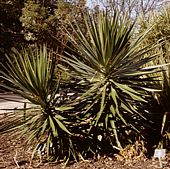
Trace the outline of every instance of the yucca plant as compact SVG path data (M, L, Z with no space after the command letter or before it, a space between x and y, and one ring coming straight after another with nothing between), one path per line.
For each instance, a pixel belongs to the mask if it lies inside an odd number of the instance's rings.
M86 132L88 132L88 142L90 140L95 148L96 152L105 147L107 143L113 147L120 150L124 144L128 142L134 133L137 133L137 136L141 135L140 131L143 126L142 123L142 119L145 119L145 115L137 108L141 108L142 104L147 102L147 98L149 98L148 91L155 90L152 87L152 82L155 78L146 76L158 70L153 66L152 68L148 67L143 68L145 64L154 59L156 55L145 57L146 53L155 47L154 45L145 46L145 47L139 50L139 46L148 31L141 34L138 38L134 39L133 35L133 23L125 16L121 16L118 11L115 11L113 15L106 12L103 12L96 15L90 14L84 15L88 37L86 37L80 27L76 24L72 26L75 32L76 38L69 34L68 35L72 44L77 49L73 52L67 52L65 57L63 57L63 61L67 64L72 75L78 81L77 84L85 85L84 92L80 92L81 96L75 99L75 104L81 105L81 109L78 111L80 116L89 127ZM89 145L88 150L92 151L92 145ZM73 27L76 25L76 29Z
M20 95L24 98L33 104L39 106L35 109L31 109L30 113L27 113L24 120L21 113L15 113L12 117L12 122L1 127L1 132L8 129L12 130L16 130L22 135L26 138L26 143L34 143L35 149L33 154L38 150L44 151L47 155L47 157L53 156L60 159L67 160L70 156L74 155L74 150L71 138L71 129L72 119L68 112L67 113L63 112L71 108L63 104L67 102L61 98L60 90L60 75L56 71L56 60L57 58L55 53L49 51L45 45L38 47L24 49L19 53L15 48L10 56L7 56L8 61L7 63L7 67L4 67L5 71L1 72L1 78L9 82L10 86L2 84L0 85L11 91Z
M169 35L170 27L170 7L168 6L158 12L152 13L151 14L149 20L147 20L140 18L139 22L140 26L140 31L146 30L147 28L152 27L152 29L148 34L144 40L142 44L143 46L146 45L154 43L160 41L164 40L164 44L163 42L156 50L150 51L153 53L159 52L161 55L151 62L149 64L150 66L154 65L163 64L167 64L166 66L162 67L162 71L155 74L158 78L158 81L155 81L155 86L159 86L159 88L163 90L162 91L153 93L155 98L157 101L160 107L160 117L158 117L157 123L160 127L158 132L163 136L166 136L162 139L169 137L169 141L170 139L169 135L170 130L168 126L169 126L169 122L170 102L170 68L168 64L170 64L170 33ZM151 105L151 108L156 112L155 107ZM169 147L167 146L169 145L164 142L164 146ZM168 144L168 139L165 139L167 142ZM153 118L155 118L154 115ZM162 130L161 128L162 125Z
M159 102L158 103L161 107L163 113L162 126L161 130L162 140L160 141L161 145L160 146L168 147L168 146L170 143L170 126L169 128L170 120L170 65L168 65L164 67L163 66L163 71L159 73L159 75L162 80L158 83L155 85L159 85L162 90L161 92L154 92L155 99ZM166 56L165 58L162 54L162 56L160 56L158 60L160 64L165 64L169 63L170 64L170 56Z

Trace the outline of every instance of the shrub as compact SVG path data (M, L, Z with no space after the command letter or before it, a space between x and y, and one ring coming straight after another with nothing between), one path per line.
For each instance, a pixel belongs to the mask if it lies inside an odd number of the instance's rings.
M60 159L67 160L72 155L74 155L74 146L72 142L71 136L72 136L71 130L71 126L73 122L73 119L71 115L68 111L71 107L66 106L67 99L61 96L60 81L59 71L57 75L55 70L57 65L57 59L56 55L48 50L45 45L44 46L26 49L23 49L20 53L14 49L13 51L13 55L7 57L8 61L7 66L3 68L7 71L0 72L2 78L12 84L10 88L8 85L0 84L4 87L20 95L38 107L32 109L31 112L26 114L25 119L21 113L16 113L12 120L12 122L1 127L1 132L8 129L11 130L17 130L21 135L26 137L26 143L33 143L35 147L33 153L34 154L38 149L47 153L48 160L50 156Z
M169 143L168 138L170 141L169 133L170 131L169 126L170 114L169 116L170 108L170 68L168 64L170 63L170 33L169 35L170 29L170 8L168 5L167 7L160 11L161 12L152 13L151 17L147 20L143 19L140 19L140 31L144 31L150 27L152 28L151 30L145 38L142 44L143 45L147 45L157 42L155 43L160 43L159 47L155 48L157 49L151 52L154 54L159 52L161 54L156 59L151 62L150 61L150 65L163 64L166 66L162 67L162 71L155 74L158 78L156 79L159 81L155 81L155 85L159 87L163 91L159 92L154 92L154 96L158 103L161 109L160 114L162 113L162 118L159 119L160 126L162 126L162 128L160 127L158 132L162 134L162 136L165 136L165 141L163 138L164 146L167 147ZM153 111L154 110L156 108L152 107Z
M106 149L112 152L112 148L120 150L125 145L129 142L136 140L141 134L142 129L146 127L143 126L143 122L148 120L144 117L147 113L140 108L149 100L149 91L154 91L152 82L155 78L146 76L157 71L156 67L151 68L147 67L143 68L145 64L153 60L157 56L153 55L144 58L144 56L152 49L156 47L153 45L149 45L139 50L139 47L147 32L143 33L134 40L133 23L125 16L123 17L116 11L113 16L106 12L104 12L96 15L90 14L84 16L88 37L85 36L78 24L76 29L72 26L76 35L76 39L68 33L68 37L70 38L72 44L78 50L73 52L67 52L64 60L67 64L72 77L77 80L77 84L85 85L85 90L78 93L82 94L79 98L75 99L75 105L81 105L81 109L77 109L77 113L83 120L90 127L83 131L88 134L86 142L87 150L97 154Z

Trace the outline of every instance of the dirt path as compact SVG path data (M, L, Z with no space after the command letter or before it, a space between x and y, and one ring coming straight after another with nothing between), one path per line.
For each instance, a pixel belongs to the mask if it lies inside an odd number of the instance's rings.
M0 94L0 114L10 112L13 110L11 109L20 109L24 108L24 103L27 103L27 107L30 107L31 104L28 104L28 101L24 99L20 96L15 94L9 93L2 93L4 94Z

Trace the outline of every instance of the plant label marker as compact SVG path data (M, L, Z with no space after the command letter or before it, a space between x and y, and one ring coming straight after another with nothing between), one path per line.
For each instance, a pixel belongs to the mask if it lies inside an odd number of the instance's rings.
M163 167L162 163L161 159L162 161L162 158L165 158L166 153L166 149L155 149L154 156L154 158L158 158L159 159L160 167L162 168Z

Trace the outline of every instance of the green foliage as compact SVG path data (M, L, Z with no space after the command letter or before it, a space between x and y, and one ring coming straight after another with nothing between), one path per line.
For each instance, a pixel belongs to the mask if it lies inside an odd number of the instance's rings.
M158 75L161 75L161 81L156 85L159 85L162 89L162 91L160 92L155 92L154 94L155 98L158 102L162 109L162 111L164 115L162 121L162 123L161 134L163 138L162 139L162 146L167 147L170 145L170 111L170 65L168 65L163 68L163 71ZM170 64L170 56L165 58L163 56L159 58L159 62L164 64L168 63Z
M38 106L35 111L34 109L23 118L20 113L15 115L12 124L9 125L13 127L8 127L8 124L1 125L1 132L7 129L14 130L19 129L21 135L26 136L26 142L35 144L35 149L33 152L33 154L40 148L47 153L47 157L53 156L56 158L62 159L66 161L74 153L74 149L72 144L70 128L71 124L73 123L72 118L69 114L63 111L68 111L72 108L62 104L67 102L61 98L59 91L59 80L60 80L56 74L55 67L56 69L56 55L52 52L48 51L45 45L39 48L37 47L34 49L30 48L28 49L23 49L21 53L16 50L13 51L13 55L7 57L8 61L7 66L3 68L7 71L1 71L1 78L11 83L11 87L2 83L1 86L6 88L13 92L18 94L32 103Z
M152 27L152 31L149 32L146 38L148 41L148 42L152 43L154 40L155 42L165 37L167 37L168 38L170 34L169 32L170 30L170 24L169 26L170 20L170 8L169 6L158 12L150 13L150 16L148 20L143 18L140 18L139 22L141 30L141 31L144 30L149 29L147 28Z
M161 49L164 55L164 57L169 56L170 52L169 50L170 46L170 7L168 6L159 12L151 13L149 19L140 18L139 20L140 30L141 32L149 28L151 28L151 30L147 35L145 38L144 43L145 45L149 44L156 43L161 40L165 40L167 42L163 43L162 44Z
M42 5L31 0L30 0L25 3L25 7L22 10L22 16L20 18L21 23L22 21L22 26L29 32L26 32L25 37L28 40L35 40L36 36L36 34L43 34L43 31L47 25L46 24L45 22L44 22L47 17L47 12L46 8L42 6ZM35 33L35 35L33 34L30 33ZM32 38L31 36L32 34Z
M152 85L153 77L147 77L147 75L157 71L156 68L141 68L147 63L155 58L155 54L149 57L143 58L143 56L155 46L150 45L138 50L139 46L144 38L147 32L143 33L137 38L132 40L133 36L133 25L126 16L122 17L116 11L113 16L110 15L106 12L97 14L97 18L90 14L84 15L84 18L89 37L86 37L78 24L76 28L72 27L76 34L76 39L68 33L68 36L78 52L67 53L67 57L64 57L64 61L68 64L73 77L79 81L76 83L86 86L85 90L81 97L76 99L75 102L82 105L80 111L80 116L83 116L85 122L89 125L88 136L92 141L91 145L87 149L92 152L92 146L95 146L94 151L98 154L104 146L102 144L106 145L108 144L117 149L122 149L122 146L130 140L133 141L134 137L141 135L142 121L144 118L145 114L140 113L140 109L144 102L147 102L148 96L148 91L153 91Z
M149 64L151 65L162 64L169 64L170 62L170 7L168 6L161 11L157 12L150 16L149 21L144 19L140 19L141 28L141 32L149 27L152 27L151 31L148 34L145 39L143 43L143 45L155 43L154 42L160 43L160 46L155 50L151 52L154 53L160 53L162 54ZM162 110L162 119L158 122L161 124L162 122L162 129L160 129L162 136L165 136L165 138L169 138L169 134L170 130L168 126L169 126L170 98L170 67L167 65L162 68L162 72L158 72L155 74L158 78L159 81L155 82L155 85L159 86L159 88L163 90L160 92L154 92L154 96L160 106ZM164 146L168 147L168 144L165 143L167 140L165 139ZM163 44L159 42L164 41Z
M113 153L113 149L121 150L125 146L143 136L142 134L149 124L149 120L146 118L148 113L145 108L150 105L151 93L156 91L155 86L158 86L156 74L160 74L159 66L146 67L146 65L158 57L158 54L151 51L160 49L160 45L154 45L150 44L146 45L145 38L149 31L142 33L136 38L134 38L133 24L127 16L122 16L117 10L112 14L106 12L86 13L83 15L84 19L80 21L81 15L76 18L79 21L70 23L74 17L74 8L72 11L70 4L60 3L54 10L52 15L48 16L47 6L33 1L27 1L21 19L25 27L25 30L38 36L47 30L54 21L53 29L48 30L52 35L54 34L66 44L69 39L67 51L65 51L65 56L60 55L48 50L46 46L43 46L24 49L20 52L14 49L11 55L7 57L7 66L3 66L5 71L0 71L1 77L12 85L1 84L1 86L7 89L19 94L37 107L28 112L25 117L20 113L10 115L13 121L0 127L0 132L4 132L4 130L19 130L21 135L26 136L26 143L34 145L33 155L38 150L44 151L47 155L48 160L52 155L56 159L61 159L67 162L71 158L75 159L85 157L92 154L96 155L109 152ZM168 78L164 78L164 86L169 83L169 75L167 70L161 73ZM163 97L167 94L156 93L157 97ZM64 31L61 31L63 26L65 27ZM170 63L165 59L165 63ZM64 11L66 6L68 10ZM65 35L67 29L67 37ZM55 29L56 23L58 25ZM159 61L163 64L163 61Z
M61 0L62 1L55 1L50 3L42 2L37 2L34 0L30 0L25 3L25 7L22 10L22 15L20 19L25 30L25 36L27 40L34 40L32 41L38 40L39 42L44 41L51 43L51 39L53 39L53 41L60 41L60 43L65 44L67 43L67 40L65 36L65 29L63 29L63 27L67 27L69 26L69 22L73 22L74 18L78 18L76 19L79 20L79 24L81 24L81 13L86 10L85 9L85 1L71 1L69 2ZM52 45L55 46L55 44Z
M21 35L22 26L20 20L19 22L19 18L21 15L21 10L24 5L24 3L20 1L16 0L1 0L0 3L0 12L1 16L0 23L0 57L0 62L6 62L5 53L8 53L11 47L17 46L18 44L22 44L23 40L24 42L24 37L22 33ZM1 70L3 68L1 67L0 67Z

